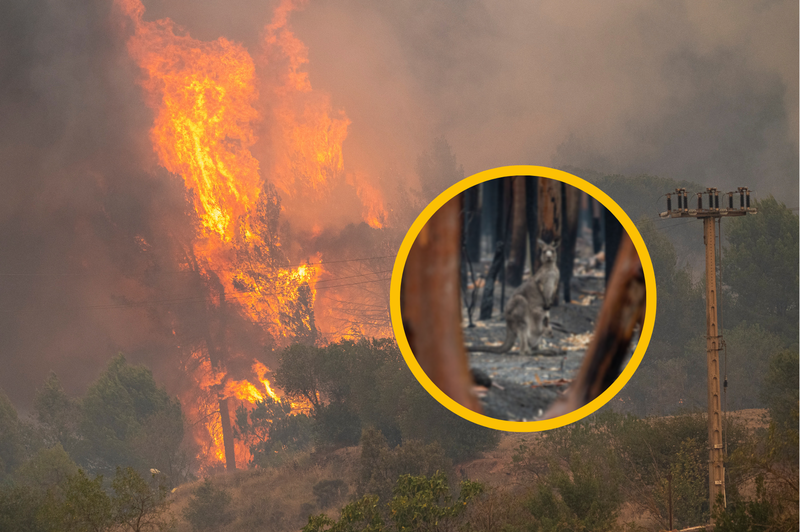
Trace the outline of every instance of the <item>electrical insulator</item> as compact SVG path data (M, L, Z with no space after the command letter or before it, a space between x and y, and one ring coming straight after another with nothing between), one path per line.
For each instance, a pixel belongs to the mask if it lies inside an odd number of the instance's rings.
M698 193L697 196L697 210L700 211L702 210L702 193Z
M729 192L728 195L728 200L729 198L728 205L728 209L732 210L733 208L733 192Z
M749 209L750 209L750 192L748 188L745 188L746 196L746 208Z
M667 211L670 212L672 211L671 204L671 194L667 193Z

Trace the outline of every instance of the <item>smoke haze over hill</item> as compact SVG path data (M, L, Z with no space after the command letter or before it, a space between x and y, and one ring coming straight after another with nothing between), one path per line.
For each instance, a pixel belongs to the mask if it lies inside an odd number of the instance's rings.
M798 4L790 1L724 2L591 3L461 1L382 3L354 0L339 2L311 0L289 13L289 25L308 50L308 80L351 120L343 146L344 169L390 198L399 184L416 188L416 159L438 137L446 138L467 175L499 165L522 164L581 167L609 173L646 173L728 189L748 185L760 198L772 193L791 207L798 207ZM1 388L19 405L30 405L35 387L54 369L70 393L82 391L116 351L123 350L136 362L146 362L173 393L181 386L172 354L178 345L171 311L130 306L130 301L184 298L197 292L196 280L174 272L195 230L182 183L159 166L148 137L155 113L145 105L138 68L128 55L121 14L109 1L13 0L0 7L0 329ZM254 57L277 3L246 0L206 3L145 1L145 20L171 18L198 40L228 39L242 44ZM202 311L183 308L177 337L201 334ZM334 235L359 218L337 201L327 232ZM253 150L257 158L268 159L270 151Z

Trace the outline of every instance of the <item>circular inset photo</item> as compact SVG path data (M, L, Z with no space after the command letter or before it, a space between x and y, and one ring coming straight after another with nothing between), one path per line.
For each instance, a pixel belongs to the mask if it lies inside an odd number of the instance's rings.
M583 418L607 403L630 379L645 353L653 329L656 307L656 286L652 263L644 243L633 222L615 202L595 186L570 173L539 166L509 166L481 172L457 183L438 196L418 217L404 239L394 267L391 284L392 325L403 356L417 379L437 400L453 412L480 425L506 431L538 431L559 427Z

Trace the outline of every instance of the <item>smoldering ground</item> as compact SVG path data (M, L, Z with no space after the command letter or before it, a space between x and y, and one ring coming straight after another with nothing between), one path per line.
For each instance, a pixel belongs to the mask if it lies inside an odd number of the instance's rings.
M595 4L456 2L382 4L353 0L345 2L309 2L289 14L290 25L308 49L310 79L351 121L343 150L346 171L358 172L390 199L400 185L419 187L414 169L417 157L441 135L447 139L467 175L491 167L518 163L568 165L606 172L649 173L721 187L748 185L762 195L797 198L798 6L792 2L723 3L701 2ZM182 182L158 168L148 136L154 114L147 108L111 2L5 1L0 9L0 163L0 347L3 364L0 386L17 404L27 404L49 370L56 370L70 393L79 392L119 348L153 367L159 379L177 388L179 379L172 356L181 328L200 327L203 309L182 305L178 320L172 308L136 309L122 303L158 298L173 299L208 290L186 275L168 275L184 257L194 229ZM255 50L276 4L239 0L225 3L145 2L147 20L171 17L197 39L210 40L223 36Z

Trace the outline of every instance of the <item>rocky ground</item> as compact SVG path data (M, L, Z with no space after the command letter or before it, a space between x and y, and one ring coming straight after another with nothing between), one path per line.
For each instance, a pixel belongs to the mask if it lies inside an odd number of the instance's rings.
M514 421L531 421L541 415L559 394L567 388L579 369L595 325L595 320L602 304L604 291L604 264L601 257L587 252L588 246L579 241L578 253L572 283L572 302L564 303L562 290L560 303L551 309L551 321L554 326L554 337L542 339L536 349L536 355L520 355L516 344L509 353L501 354L474 352L469 354L472 369L490 376L492 386L478 388L485 414L493 418ZM476 320L480 310L473 311L473 327L469 327L466 308L463 315L464 338L467 345L501 345L506 335L506 327L500 311L500 287L496 285L494 313L491 320L483 321ZM514 289L506 286L505 297L506 302ZM479 285L476 301L480 302L481 290Z

